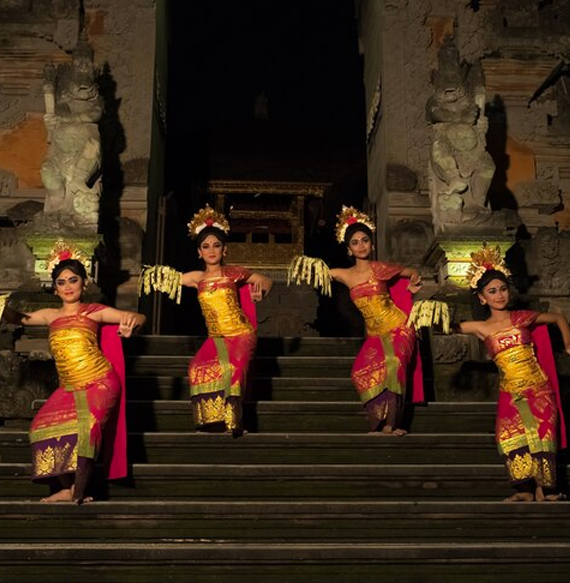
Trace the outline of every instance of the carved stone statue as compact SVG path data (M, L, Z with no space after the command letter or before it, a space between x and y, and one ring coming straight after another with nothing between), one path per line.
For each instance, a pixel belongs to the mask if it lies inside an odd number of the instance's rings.
M0 350L0 419L30 419L33 415L32 405L35 400L47 398L56 385L57 376L52 362L43 355L30 355L30 359L26 362L20 355L8 350Z
M97 124L101 117L103 108L95 78L92 50L84 39L80 38L74 51L71 64L61 65L56 69L51 66L46 67L44 83L44 93L46 108L44 119L48 134L49 147L47 156L41 168L41 176L46 189L44 211L46 216L57 218L60 225L68 227L86 227L90 230L96 231L98 221L101 184L98 174L101 163L101 150L99 130Z
M124 217L120 219L119 226L120 267L120 268L132 275L139 275L142 264L142 248L144 235L144 231L138 223L131 219Z
M531 279L531 292L552 295L568 296L568 292L570 288L570 233L564 231L559 233L555 227L541 227L537 232L533 239L523 243L526 255L528 272Z
M435 92L426 105L426 118L433 128L433 141L431 147L429 168L432 209L436 231L444 231L447 225L480 219L490 214L490 210L486 205L486 197L495 169L494 163L486 148L487 119L484 113L485 91L482 72L480 66L465 67L460 63L459 54L451 38L447 37L438 54L439 67L434 76Z
M0 229L0 288L4 291L12 291L18 289L21 285L30 280L34 274L34 258L24 241L19 238L16 229L7 229Z

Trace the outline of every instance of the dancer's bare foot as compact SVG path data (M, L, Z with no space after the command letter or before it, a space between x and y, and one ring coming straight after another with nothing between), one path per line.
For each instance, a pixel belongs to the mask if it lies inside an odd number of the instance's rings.
M534 501L534 495L529 492L518 492L504 499L504 502L530 502Z
M237 438L242 437L248 433L248 431L244 429L235 429L231 430L229 429L224 433L231 435L235 438Z
M391 436L400 437L406 435L407 431L403 429L397 428L393 428L390 426L385 426L380 430L372 431L368 432L368 435L383 436Z
M73 503L79 506L80 505L92 502L94 501L93 497L89 496L87 496L75 497L75 485L71 485L71 494Z
M535 500L541 502L551 502L562 501L567 499L566 495L562 493L545 494L542 487L538 486L535 492Z
M87 496L80 499L73 499L73 501L76 505L80 506L79 505L90 503L94 501L93 497L89 496Z
M549 494L545 496L545 501L550 502L563 501L567 500L567 496L565 494L561 493L556 493L558 494Z
M40 499L41 504L42 503L70 502L72 502L72 489L63 489L47 497Z
M408 432L403 429L399 428L393 428L392 426L386 425L382 429L381 433L384 435L395 436L400 437L406 435L407 433Z

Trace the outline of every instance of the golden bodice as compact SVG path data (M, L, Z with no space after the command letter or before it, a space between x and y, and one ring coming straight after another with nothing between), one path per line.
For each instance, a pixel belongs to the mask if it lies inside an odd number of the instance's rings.
M531 333L528 328L513 326L509 329L493 334L485 339L486 347L500 371L501 377L501 389L511 393L515 393L544 384L548 379L537 360L534 350Z
M226 276L203 279L198 286L198 298L206 323L209 336L216 337L235 336L254 332L253 326L245 315L239 303L237 291L237 285L234 280Z
M376 336L389 334L391 330L404 326L407 321L407 315L395 305L387 291L386 283L382 281L370 280L351 288L350 295L352 300L364 317L367 336Z
M98 323L84 315L78 314L71 316L67 316L54 320L50 326L49 335L49 341L50 349L55 361L60 383L64 387L69 390L81 388L88 383L101 377L111 369L111 365L103 355L98 345Z

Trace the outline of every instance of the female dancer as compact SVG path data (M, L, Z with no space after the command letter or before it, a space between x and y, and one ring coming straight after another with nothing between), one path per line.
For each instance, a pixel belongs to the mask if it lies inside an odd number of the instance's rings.
M42 309L29 313L19 313L9 308L6 315L11 323L22 323L28 326L44 325L49 327L49 344L57 369L60 385L40 409L32 421L30 432L30 440L32 447L32 480L50 483L53 493L49 496L41 502L59 502L72 501L79 504L93 500L85 495L95 459L102 452L109 479L117 479L126 476L126 429L124 417L124 366L120 337L128 337L146 321L142 314L119 310L99 304L85 304L80 300L87 285L87 275L84 265L67 249L59 254L66 259L53 263L51 274L55 294L62 302L60 307ZM98 332L101 332L101 347L98 341Z
M185 286L197 289L199 302L206 322L208 338L189 363L188 372L192 409L197 430L211 432L224 431L238 437L243 433L242 420L242 402L246 386L248 368L254 354L256 343L256 331L255 312L252 302L261 300L271 289L272 283L270 279L241 267L222 265L226 252L226 243L229 224L223 215L207 206L196 214L188 225L190 236L196 239L199 257L204 263L204 269L178 274L175 279ZM159 272L163 266L148 267L141 278L153 284L151 274ZM158 286L153 286L160 291L168 291Z
M495 437L499 452L504 462L512 484L516 492L505 501L559 500L561 495L556 494L556 472L557 426L561 429L561 446L565 447L564 419L561 415L556 370L546 327L539 324L556 324L561 332L566 352L570 353L570 329L566 318L561 314L509 310L510 291L507 271L501 258L499 248L491 249L484 247L480 252L472 254L473 260L468 277L470 285L482 305L487 307L489 316L486 320L463 322L459 326L461 332L474 335L483 341L500 372L500 382Z
M349 288L351 299L364 317L366 329L366 339L354 362L351 378L366 410L372 432L379 432L383 435L403 436L407 432L401 427L409 366L412 362L415 368L413 401L423 399L423 393L415 330L407 325L408 314L412 304L410 295L420 289L422 283L418 270L391 263L372 261L374 224L368 216L352 207L343 207L336 226L337 242L346 244L348 255L354 259L354 265L349 268L337 268L329 270L331 277Z
M338 281L349 288L351 299L364 317L366 330L366 339L354 362L351 377L368 417L371 432L383 435L401 436L407 433L402 427L404 402L410 372L413 377L413 402L423 401L423 383L414 327L407 326L408 315L412 305L411 297L422 285L421 278L417 270L391 263L371 261L375 226L369 217L353 207L343 206L341 213L337 216L336 237L338 242L346 245L348 253L355 261L351 268L334 268L329 270L322 260L303 256L295 258L290 266L289 277L298 283L305 281L323 289L323 293L330 294L330 278Z

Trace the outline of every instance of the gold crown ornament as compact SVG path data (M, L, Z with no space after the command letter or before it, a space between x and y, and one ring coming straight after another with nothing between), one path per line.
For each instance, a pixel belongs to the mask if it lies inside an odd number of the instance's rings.
M205 227L215 227L227 234L229 232L230 228L229 224L225 216L221 213L213 209L207 204L203 209L199 210L193 217L191 221L187 224L190 237L195 238Z
M511 274L507 268L498 245L494 247L488 247L484 242L482 246L478 251L471 253L471 263L466 274L466 280L469 286L473 289L477 289L478 282L487 270L496 270L502 273L508 278Z
M56 266L63 260L72 259L80 261L88 272L92 264L89 256L82 251L73 243L62 238L58 238L49 253L45 261L45 267L48 273L51 273Z
M342 244L344 241L345 234L348 227L353 224L359 223L364 225L374 232L377 228L370 217L364 213L351 206L349 208L343 204L341 212L337 216L337 222L335 228L337 242Z

